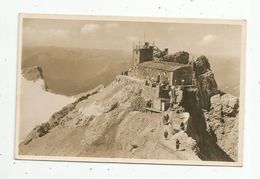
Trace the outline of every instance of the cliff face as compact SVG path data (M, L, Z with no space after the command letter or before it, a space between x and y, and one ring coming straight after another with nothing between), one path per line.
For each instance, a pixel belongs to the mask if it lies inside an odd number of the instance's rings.
M222 94L218 94L211 97L211 107L210 111L204 111L204 113L203 114L206 120L207 125L207 129L210 133L215 139L217 144L234 160L237 160L238 154L237 152L238 148L239 120L239 102L238 98L233 96L229 94L225 94L221 93Z
M103 89L94 90L92 93L86 94L74 102L53 115L48 122L36 127L19 146L19 153L29 155L49 155L99 157L140 158L161 159L233 161L237 160L238 118L238 99L232 96L219 91L208 61L205 57L201 57L196 60L193 68L195 73L196 82L196 86L180 88L176 89L178 102L174 107L163 114L146 112L144 106L153 94L153 90L146 86L143 80L132 78L128 76L119 76L110 85ZM177 139L180 143L179 150L176 145ZM166 121L164 116L168 116Z
M189 113L191 117L189 118L187 126L187 132L188 136L192 137L197 143L198 151L197 153L200 159L204 160L217 161L234 161L238 158L231 156L227 152L223 150L223 146L219 145L220 141L220 138L224 140L227 143L224 145L228 146L228 141L229 139L224 136L220 136L218 130L213 130L209 121L208 117L214 116L208 112L201 107L201 103L198 99L198 94L197 89L190 89L185 92L184 99L185 103L184 107ZM227 126L225 130L230 131L234 129L230 126L228 126L224 123L222 123L222 126ZM232 152L236 154L236 148L231 147ZM206 117L205 114L210 114ZM219 125L220 121L216 124Z
M238 98L233 96L229 94L226 94L218 90L214 75L210 68L210 65L207 58L205 56L201 56L195 61L194 65L194 69L196 81L196 88L192 89L186 90L185 95L185 108L191 115L188 125L187 133L198 142L199 150L198 154L202 160L214 160L235 161L237 160L238 128L238 120L239 102Z

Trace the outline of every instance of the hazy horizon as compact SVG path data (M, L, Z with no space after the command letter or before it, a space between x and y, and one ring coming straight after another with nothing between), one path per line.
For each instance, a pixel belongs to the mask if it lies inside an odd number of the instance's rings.
M161 49L168 48L170 53L184 50L196 54L225 56L240 57L241 45L241 28L239 25L209 24L176 23L145 22L111 21L78 20L46 19L33 19L25 18L23 25L23 46L32 47L39 47L52 46L68 48L99 49L124 50L131 51L133 47L133 43L137 44L140 42L148 41L153 42Z
M151 22L118 21L84 20L43 19L35 19L25 18L23 21L23 38L22 45L23 49L22 60L23 64L32 65L38 65L42 66L50 87L60 94L72 95L87 89L94 87L100 83L106 85L113 80L116 75L131 67L132 57L133 42L137 43L147 41L154 42L157 47L161 49L168 48L171 55L179 51L186 51L196 58L201 55L205 55L209 60L220 87L235 95L239 94L231 89L239 83L239 74L241 54L241 37L242 30L240 25L220 24L171 23ZM227 72L230 68L237 68L232 72ZM103 70L104 74L101 75L96 72ZM230 86L231 90L223 87Z
M70 47L54 46L23 46L24 50L26 47L27 49L32 48L56 48L67 49L71 49L88 50L104 50L117 51L121 51L128 52L132 54L132 49L129 50L125 49L120 49L104 48L88 48L74 47ZM233 56L227 56L216 54L213 55L209 54L208 55L195 53L189 52L187 52L191 55L197 56L197 57L201 55L205 55L207 58L214 57L223 57L223 58L217 60L222 60L224 58L239 58L241 57ZM170 54L172 54L176 53L174 52L172 53ZM176 52L178 52L177 50Z

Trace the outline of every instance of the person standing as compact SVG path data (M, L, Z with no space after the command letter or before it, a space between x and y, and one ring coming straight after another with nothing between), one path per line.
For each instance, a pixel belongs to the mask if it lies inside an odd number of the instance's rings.
M179 150L179 147L181 143L180 142L177 138L176 141L176 150Z
M180 127L181 130L185 130L185 126L183 122L181 122Z
M165 139L168 140L168 132L166 131L165 130L164 135Z
M169 120L169 115L166 113L164 113L163 116L163 125L168 125L170 123Z
M174 104L176 104L176 91L175 86L172 86L170 92L169 91L170 101L170 106L172 110L174 108Z

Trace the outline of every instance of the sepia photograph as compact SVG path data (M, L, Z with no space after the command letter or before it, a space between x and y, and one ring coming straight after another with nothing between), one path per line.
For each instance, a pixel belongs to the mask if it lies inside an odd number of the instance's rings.
M17 75L16 128L15 159L102 162L205 165L242 166L243 152L243 131L245 47L245 36L246 22L241 20L192 19L137 17L57 15L20 14L19 25L19 41Z

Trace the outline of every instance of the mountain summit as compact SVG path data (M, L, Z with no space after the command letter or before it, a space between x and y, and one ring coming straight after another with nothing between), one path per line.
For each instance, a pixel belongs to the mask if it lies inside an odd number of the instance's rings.
M19 146L19 155L60 156L121 158L189 160L232 161L237 161L239 103L238 98L218 90L213 71L211 70L209 60L204 56L199 57L191 63L186 63L187 52L178 54L185 54L185 63L168 61L152 61L138 62L129 70L117 76L113 82L104 88L100 87L90 91L52 115L47 123L36 126Z

